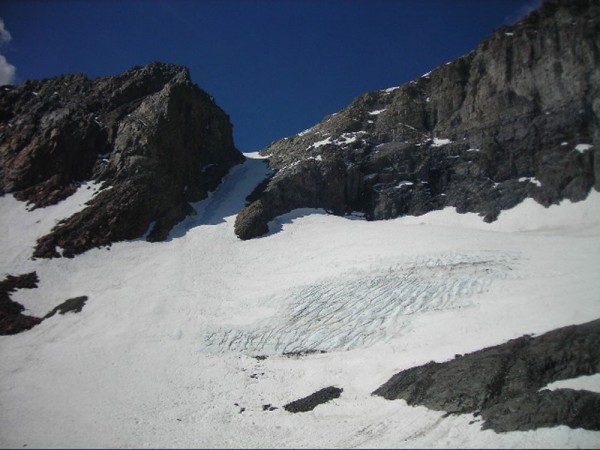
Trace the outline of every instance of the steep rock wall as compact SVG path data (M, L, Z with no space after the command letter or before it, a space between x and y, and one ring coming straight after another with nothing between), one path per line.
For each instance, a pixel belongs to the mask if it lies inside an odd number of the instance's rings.
M345 109L329 116L309 130L274 143L260 152L268 157L274 175L255 191L236 222L236 235L245 240L266 232L268 222L278 215L299 207L322 207L340 215L357 209L373 220L421 214L448 206L455 206L458 212L477 212L488 221L494 221L501 210L511 208L528 196L547 206L566 198L575 201L584 199L592 187L600 190L600 20L600 4L590 0L546 1L541 8L514 25L502 27L470 53L400 87L367 93L358 97Z

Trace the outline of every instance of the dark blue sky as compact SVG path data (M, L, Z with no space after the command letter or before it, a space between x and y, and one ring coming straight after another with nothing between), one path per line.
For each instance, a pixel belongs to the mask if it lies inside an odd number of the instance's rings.
M471 50L497 27L514 21L541 2L537 0L166 0L36 0L0 0L0 16L12 38L0 50L8 62L17 68L15 82L84 71L90 77L114 74L155 60L189 66L194 82L215 97L217 102L232 118L236 144L241 151L256 151L274 140L303 130L346 105L363 92L399 85Z

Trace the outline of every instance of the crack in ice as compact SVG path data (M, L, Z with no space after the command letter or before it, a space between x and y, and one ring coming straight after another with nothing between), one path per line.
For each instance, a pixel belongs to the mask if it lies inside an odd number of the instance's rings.
M495 279L505 278L515 257L504 254L482 254L473 255L452 254L418 260L412 263L385 267L348 276L327 279L283 293L282 303L286 305L275 315L250 326L233 329L217 329L205 334L202 350L208 352L239 351L244 352L279 353L313 350L348 350L371 345L378 342L387 340L398 334L408 323L410 316L427 312L466 308L474 304L473 297L487 290Z

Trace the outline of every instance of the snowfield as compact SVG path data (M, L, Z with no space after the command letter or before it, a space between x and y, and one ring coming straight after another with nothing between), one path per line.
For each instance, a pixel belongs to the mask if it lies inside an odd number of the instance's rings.
M95 249L73 259L30 260L35 240L78 209L97 192L98 185L83 186L75 195L55 206L31 211L11 196L0 197L0 271L2 275L38 272L39 288L19 290L11 297L39 317L69 298L86 295L90 298L81 312L54 316L26 333L0 337L0 446L5 448L46 447L444 447L600 448L600 432L562 427L499 434L481 430L479 418L469 415L444 417L443 413L369 395L396 372L434 360L442 361L514 338L599 318L600 193L593 191L583 203L568 202L546 209L531 200L501 214L498 221L488 225L474 214L459 215L451 208L421 216L370 223L354 216L335 217L318 210L298 210L273 220L268 236L248 241L237 240L232 223L245 198L268 171L258 155L249 155L247 163L234 168L211 197L195 205L197 213L176 227L167 242L151 244L141 240L116 244L109 249ZM344 388L341 397L305 413L289 414L281 406L328 386ZM572 386L599 391L600 376L572 381ZM283 355L291 351L310 354Z

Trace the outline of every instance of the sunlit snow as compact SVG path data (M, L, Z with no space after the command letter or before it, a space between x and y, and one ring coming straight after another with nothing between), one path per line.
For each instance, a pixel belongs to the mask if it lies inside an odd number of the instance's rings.
M327 138L320 141L318 141L312 144L309 148L318 148L325 145L329 144L332 142L332 138L331 137L327 137Z
M521 177L517 180L520 182L528 182L533 184L539 187L541 187L541 182L534 177Z
M592 148L593 148L593 145L584 143L576 145L575 150L579 152L583 153Z
M441 146L450 144L452 142L450 139L440 138L436 138L438 137L434 138L433 139L432 147L439 147Z
M356 142L361 135L363 135L368 134L364 131L360 131L356 132L350 132L344 133L334 141L336 144L341 145L347 145Z
M594 375L582 376L575 378L568 379L556 381L549 384L542 389L554 390L561 389L586 390L593 392L600 393L600 374L592 374Z

